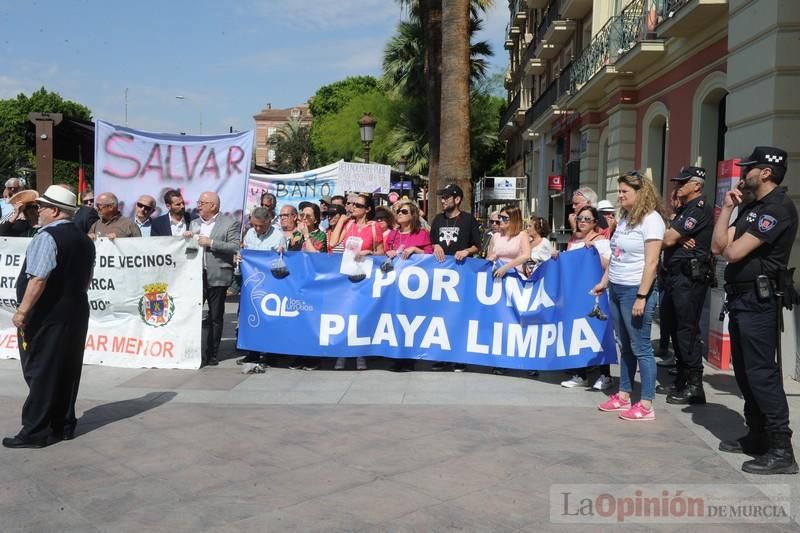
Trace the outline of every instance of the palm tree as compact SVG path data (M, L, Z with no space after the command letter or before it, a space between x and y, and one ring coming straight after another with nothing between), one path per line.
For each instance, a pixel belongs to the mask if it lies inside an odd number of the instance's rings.
M282 173L293 173L308 170L311 162L311 143L309 127L303 124L299 118L292 118L289 122L278 127L276 132L268 139L268 143L274 146L275 154L275 163L278 171Z
M472 198L472 190L470 148L470 45L469 33L470 19L470 0L442 0L442 26L448 30L443 32L442 54L441 115L447 120L440 124L439 176L450 181L454 181L464 190L463 208L471 212Z
M441 16L442 0L397 0L408 12L408 20L401 22L396 35L390 40L385 48L383 66L384 76L382 81L385 87L416 102L424 111L425 120L420 122L416 112L410 112L404 126L392 135L395 148L390 155L394 158L406 157L413 172L427 172L433 193L438 189L439 141L440 131L441 101L442 21ZM470 84L475 84L484 79L488 68L486 57L493 55L490 44L484 40L470 45L469 71ZM494 4L494 0L471 0L470 7L468 44L472 35L479 31L482 25L478 11L485 11ZM423 143L428 146L411 146L412 142ZM425 161L417 161L414 156L424 157ZM414 128L416 123L422 129L417 132Z

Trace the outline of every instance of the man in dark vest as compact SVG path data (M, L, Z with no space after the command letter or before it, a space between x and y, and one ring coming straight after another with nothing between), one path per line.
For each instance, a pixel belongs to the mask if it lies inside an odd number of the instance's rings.
M25 259L16 284L18 307L11 321L18 330L18 341L23 375L30 391L22 409L22 428L16 436L3 439L2 444L8 448L40 448L60 440L73 439L76 426L75 405L81 373L89 315L87 291L91 280L95 255L94 243L70 220L77 209L75 194L63 186L52 186L37 200L41 229L28 245Z

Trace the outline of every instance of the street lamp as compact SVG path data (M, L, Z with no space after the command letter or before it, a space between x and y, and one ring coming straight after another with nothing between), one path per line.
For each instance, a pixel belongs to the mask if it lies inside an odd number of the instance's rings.
M360 128L360 135L364 150L364 157L365 163L369 163L369 158L370 144L372 143L374 136L374 132L377 122L371 115L369 112L365 112L363 116L357 121Z
M202 111L198 105L197 108L199 115L199 134L202 135L203 125L203 120ZM184 101L190 100L188 98L183 95L176 95L175 98Z
M405 156L401 156L397 163L399 171L401 175L400 190L402 195L405 187L405 182L407 166L408 162ZM411 187L408 188L411 190Z

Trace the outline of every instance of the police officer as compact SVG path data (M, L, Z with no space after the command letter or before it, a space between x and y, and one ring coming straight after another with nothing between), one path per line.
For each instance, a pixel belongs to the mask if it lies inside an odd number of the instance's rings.
M668 404L704 404L706 400L702 384L703 366L700 320L708 286L713 226L713 209L702 195L706 172L704 168L691 166L682 169L679 175L671 179L679 184L676 193L677 199L683 207L673 220L663 239L662 286L663 293L662 312L673 318L666 323L666 336L672 339L678 373L673 386L666 388ZM691 245L685 246L688 240Z
M744 399L744 414L749 430L747 435L734 441L722 441L719 447L721 451L752 454L758 457L743 464L742 471L755 474L793 474L799 472L792 448L788 405L776 357L776 344L779 340L778 317L781 310L774 292L776 280L787 267L791 250L798 228L798 213L785 188L779 186L787 171L787 152L774 147L760 146L748 157L740 161L742 188L754 195L754 202L742 205L743 192L739 189L728 192L713 234L712 251L723 256L729 263L725 271L725 287L730 323L731 351L736 380ZM732 210L738 206L739 212L734 224L728 227Z

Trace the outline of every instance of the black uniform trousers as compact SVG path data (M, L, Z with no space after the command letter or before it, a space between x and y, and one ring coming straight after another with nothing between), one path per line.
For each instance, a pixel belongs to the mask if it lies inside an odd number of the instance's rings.
M731 354L736 380L745 401L744 412L748 425L763 426L768 432L791 432L789 425L789 407L776 361L777 325L777 303L774 297L765 302L758 299L754 289L728 296L729 328L731 343Z
M661 306L662 329L672 341L678 369L703 370L703 363L700 321L707 291L709 284L705 281L694 281L688 276L682 272L668 272L663 275L661 287L663 291Z
M88 323L88 319L80 322L46 324L42 325L32 334L18 335L19 348L23 376L29 388L29 393L24 403L21 416L22 428L18 436L24 440L33 441L45 441L48 437L61 438L65 432L74 432L77 422L75 414L75 405L80 382Z
M667 308L665 305L665 297L666 291L664 290L665 282L664 280L665 272L659 270L657 281L660 296L659 307L659 316L660 332L659 347L663 350L666 358L666 351L668 350L670 342L675 346L674 331L674 320L672 307Z
M219 347L221 340L226 297L228 288L227 286L208 286L205 269L203 272L203 299L208 305L208 315L209 325L206 338L206 347L204 355L204 363L210 360L217 359Z

